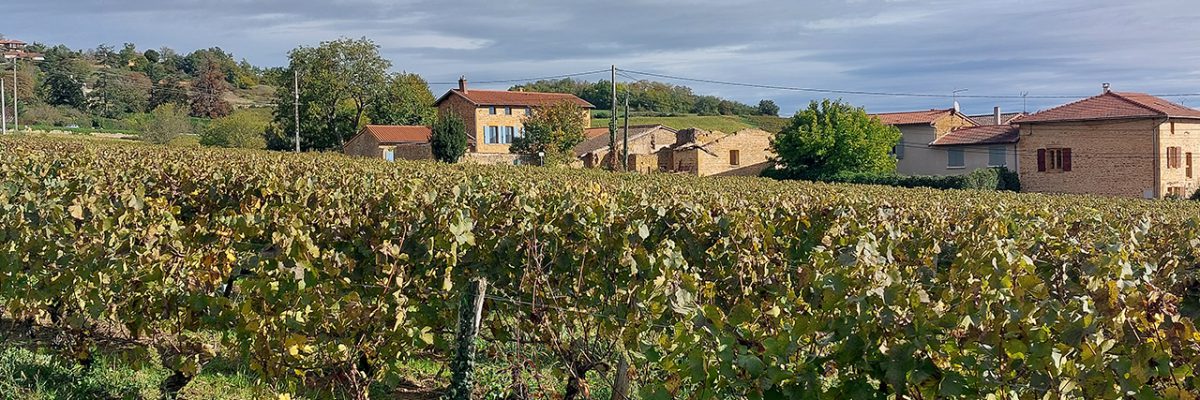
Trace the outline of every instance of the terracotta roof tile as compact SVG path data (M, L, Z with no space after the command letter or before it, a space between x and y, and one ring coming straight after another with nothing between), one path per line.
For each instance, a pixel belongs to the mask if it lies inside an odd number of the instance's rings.
M968 127L954 130L933 141L930 146L980 145L989 144L1007 144L1016 143L1019 138L1019 130L1016 126L1010 125L985 125L987 126Z
M871 115L880 119L884 124L893 125L930 124L938 119L953 113L954 109L932 109L934 110L907 112L881 113Z
M457 89L451 89L434 104L439 104L451 95L459 95L478 106L507 106L530 107L548 106L564 101L571 101L584 108L595 108L591 103L571 94L558 93L524 92L485 90L470 89L464 92Z
M1138 118L1191 118L1200 119L1200 111L1176 104L1161 98L1141 93L1126 93L1109 92L1049 109L1016 119L1012 123L1029 123L1119 119Z
M426 126L406 126L384 125L369 125L364 128L365 133L373 135L379 143L383 144L406 143L425 143L429 142L431 135L431 128Z
M10 44L21 45L27 44L24 42L19 40L5 39L0 39L0 45L6 45Z

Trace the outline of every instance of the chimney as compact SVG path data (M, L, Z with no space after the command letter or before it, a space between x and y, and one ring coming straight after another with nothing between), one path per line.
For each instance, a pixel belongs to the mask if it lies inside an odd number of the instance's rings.
M958 112L960 112L960 106L956 99L953 103L953 111Z
M994 125L1002 125L1002 116L1001 109L999 106L995 106L997 107L994 107Z
M1102 84L1103 90L1102 94L1103 93L1109 93L1110 91L1110 83L1106 82Z
M465 75L461 76L459 80L458 79L459 88L460 92L464 93L468 93L467 86L467 80L465 79Z

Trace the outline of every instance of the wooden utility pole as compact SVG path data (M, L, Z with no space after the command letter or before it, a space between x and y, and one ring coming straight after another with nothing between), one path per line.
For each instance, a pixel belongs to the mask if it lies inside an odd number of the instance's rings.
M299 111L298 109L300 97L298 89L298 76L299 72L293 65L294 87L294 100L295 136L295 152L300 153L300 126Z
M617 117L617 96L616 73L616 68L614 63L611 70L611 110L609 128L610 132L609 161L609 170L615 170L616 168L615 157L617 156L615 147L616 143Z
M0 77L0 130L3 134L7 134L7 112L6 110L7 102L5 90L5 84L4 80Z
M479 330L484 302L486 296L487 282L486 278L476 278L466 287L460 302L458 328L456 338L456 353L451 363L451 381L446 398L453 400L470 400L474 389L475 343Z
M629 94L628 90L624 99L624 127L623 150L623 168L625 171L629 171L628 161L629 153L629 130L630 126L629 121Z

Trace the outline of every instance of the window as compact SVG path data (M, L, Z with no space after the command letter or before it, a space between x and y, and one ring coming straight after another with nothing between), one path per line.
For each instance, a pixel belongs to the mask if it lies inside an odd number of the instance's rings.
M740 151L738 150L730 150L729 153L729 161L730 165L734 165L735 166L740 165Z
M516 128L512 126L504 127L504 134L502 138L502 143L507 144L511 144L515 136L515 132Z
M894 146L893 145L892 153L896 159L901 160L899 159L904 159L905 149L905 143L902 137L899 142Z
M384 150L384 158L386 161L393 162L395 159L395 152L394 148L388 148Z
M513 110L511 106L505 108L505 115L511 115L513 114Z
M489 114L494 115L498 114L497 113L497 107L493 106L489 107Z
M959 148L952 149L948 149L947 152L948 157L947 168L961 168L965 167L965 162L964 153L963 149Z
M1007 150L1005 146L1001 145L989 146L989 158L988 167L1007 167Z
M485 144L496 144L500 143L499 127L495 126L489 126L485 128Z
M527 107L529 106L525 107L525 112L524 110L525 115L530 115L532 114L531 109L531 107Z
M1071 148L1047 148L1037 150L1037 164L1039 172L1064 172L1071 171L1072 167L1071 158Z
M1193 178L1193 168L1192 153L1188 152L1185 156L1186 172L1186 178Z
M1183 187L1168 187L1167 192L1167 197L1170 198L1180 199L1184 198L1184 194L1185 192Z
M1180 157L1181 151L1181 147L1167 147L1167 159L1166 161L1168 169L1175 169L1181 167Z

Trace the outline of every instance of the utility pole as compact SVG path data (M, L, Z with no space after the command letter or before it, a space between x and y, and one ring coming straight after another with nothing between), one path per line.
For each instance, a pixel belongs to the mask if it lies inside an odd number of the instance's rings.
M629 153L628 147L629 143L629 94L627 91L624 101L624 126L623 149L623 168L625 171L629 171L628 161Z
M609 127L610 133L609 153L610 157L609 164L610 170L615 170L616 168L615 158L617 155L615 147L616 143L617 117L617 96L616 73L616 68L614 63L611 70L611 110Z
M299 72L293 66L294 86L294 99L295 137L295 152L300 153L300 133L299 106L299 102L300 96L298 90L298 76Z
M17 105L19 92L17 67L18 69L18 58L14 58L13 61L13 93L14 91L13 99L13 103L14 131L19 132L20 128L18 117L18 103Z
M6 85L3 79L0 79L0 130L3 134L7 134L7 109L6 111L7 104L7 100L5 90Z

